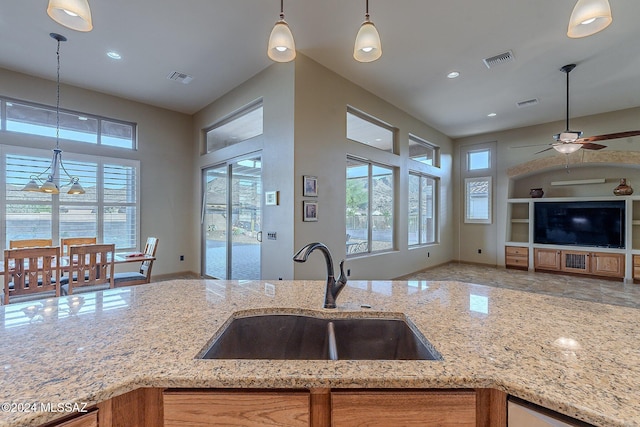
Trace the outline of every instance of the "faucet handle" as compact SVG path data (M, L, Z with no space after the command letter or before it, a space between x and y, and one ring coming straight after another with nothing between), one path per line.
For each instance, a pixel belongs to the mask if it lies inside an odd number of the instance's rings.
M340 273L338 280L339 283L346 284L347 282L347 278L344 272L344 265L345 261L346 260L342 259L339 265Z

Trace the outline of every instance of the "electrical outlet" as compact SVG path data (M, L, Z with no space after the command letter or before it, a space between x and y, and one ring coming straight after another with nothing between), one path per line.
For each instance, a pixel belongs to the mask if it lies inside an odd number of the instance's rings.
M430 256L430 252L428 252L427 255L428 259Z
M349 277L351 273L351 270L349 269L347 269L347 276Z
M277 240L277 233L275 232L267 232L267 236L268 240Z
M180 255L179 259L181 260L179 261L184 261L184 255Z
M477 253L478 251L478 254L480 254L482 253L482 249L478 249Z

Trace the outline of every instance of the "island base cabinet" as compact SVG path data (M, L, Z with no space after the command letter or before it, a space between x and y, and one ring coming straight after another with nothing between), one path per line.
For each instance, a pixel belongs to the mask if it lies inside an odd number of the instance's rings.
M585 426L586 424L576 420L572 420L568 417L560 416L549 411L542 412L529 405L524 405L509 401L508 404L508 427L568 427Z
M450 426L465 427L476 427L476 391L420 391L410 392L400 391L396 392L382 391L334 391L331 395L331 427L348 427L365 426L369 427L404 426L432 426L446 427Z
M94 411L84 415L78 416L72 419L62 422L54 424L53 426L58 427L98 427L98 411Z
M198 427L227 425L237 427L277 426L306 427L310 426L310 394L306 391L297 392L293 391L274 392L270 391L166 391L163 396L164 400L164 427Z

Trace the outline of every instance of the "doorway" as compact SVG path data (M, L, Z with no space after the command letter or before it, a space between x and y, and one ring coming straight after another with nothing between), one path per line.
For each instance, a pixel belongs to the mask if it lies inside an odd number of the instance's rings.
M226 162L203 170L202 243L203 241L202 276L209 278L234 280L261 279L262 203L262 169L261 156L254 154Z

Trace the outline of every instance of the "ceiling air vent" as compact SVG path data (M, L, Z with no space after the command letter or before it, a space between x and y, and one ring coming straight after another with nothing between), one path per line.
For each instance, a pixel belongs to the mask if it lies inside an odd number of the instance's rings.
M517 107L520 108L528 107L530 106L537 105L539 102L537 98L533 98L528 100L517 102Z
M494 66L505 63L513 61L515 58L512 51L509 51L504 53L488 58L483 59L483 61L488 68L492 68Z
M182 73L178 72L171 72L167 77L168 79L176 81L181 83L186 84L190 83L193 79L193 77L187 74Z

